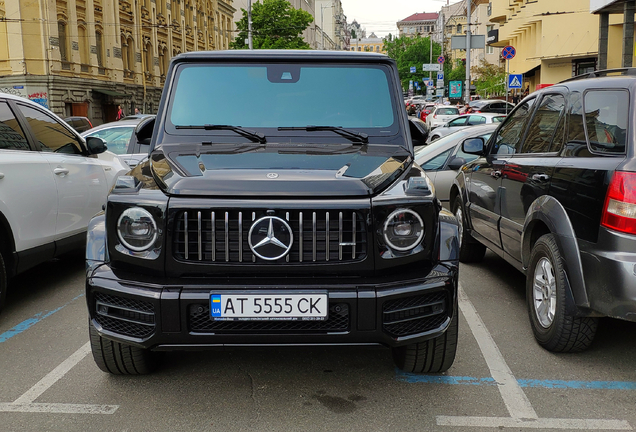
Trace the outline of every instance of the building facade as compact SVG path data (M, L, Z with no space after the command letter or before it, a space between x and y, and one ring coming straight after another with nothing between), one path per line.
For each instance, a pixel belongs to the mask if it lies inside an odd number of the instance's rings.
M397 22L398 32L399 37L403 36L414 37L420 36L425 37L429 37L430 34L437 32L437 22L439 17L439 13L416 13L402 20Z
M490 6L488 1L486 0L479 4L473 3L473 8L471 11L471 34L476 35L484 35L488 41L488 34L498 33L499 24L489 22L489 16ZM471 49L471 59L470 64L474 66L478 65L482 60L488 63L500 66L504 63L501 54L502 48L486 44L485 49Z
M87 116L95 125L115 119L118 104L122 106L126 114L132 113L135 107L146 113L155 113L158 106L170 59L177 54L190 51L227 49L232 38L234 9L231 0L13 0L0 2L0 91L16 94L36 101L62 117L72 115Z
M462 49L451 49L451 42L452 36L464 35L467 28L467 10L465 0L443 7L440 12L441 21L440 29L441 35L439 36L443 49L444 54L449 62L452 62L453 67L460 61L466 58L466 51Z
M489 19L492 24L499 24L498 41L491 44L496 47L514 46L517 55L509 62L510 73L523 74L524 80L524 89L528 88L532 91L543 86L554 84L576 75L595 70L597 66L599 31L599 17L590 13L589 0L559 0L558 4L549 0L491 0L491 14Z
M321 26L322 30L332 43L332 47L324 46L324 49L342 50L347 48L347 20L343 10L341 0L316 0L317 25Z
M384 47L384 39L377 37L373 32L368 38L363 38L359 39L351 38L349 51L369 52L386 53Z
M354 19L352 23L347 25L347 27L349 31L352 38L362 39L366 38L366 29L362 28L362 26Z
M635 64L636 58L634 48L634 34L636 6L636 1L632 0L590 0L590 11L598 16L599 20L599 40L598 69L602 69L627 67L631 67Z

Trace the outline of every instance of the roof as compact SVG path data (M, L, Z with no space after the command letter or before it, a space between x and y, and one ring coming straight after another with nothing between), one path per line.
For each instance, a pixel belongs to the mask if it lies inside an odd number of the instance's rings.
M369 62L386 61L390 60L386 55L377 53L366 52L340 51L318 50L226 50L224 51L196 51L183 53L173 57L173 61L185 60L186 61L208 60L255 61L275 61L279 60L292 61L297 60L322 61L326 60L341 61L364 61Z
M400 21L400 22L417 21L435 21L438 19L439 15L438 13L416 13L412 15Z

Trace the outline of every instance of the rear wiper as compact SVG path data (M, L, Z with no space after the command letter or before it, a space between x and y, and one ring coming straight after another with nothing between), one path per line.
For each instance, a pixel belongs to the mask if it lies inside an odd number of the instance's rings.
M230 130L235 132L240 135L249 139L255 142L258 142L263 144L267 142L264 134L243 128L239 126L227 125L205 124L207 125L178 125L174 127L177 129L192 129L215 130Z
M304 127L278 127L278 131L283 131L304 130L309 132L318 131L332 131L356 143L368 143L368 136L367 134L336 126L316 126L311 125Z

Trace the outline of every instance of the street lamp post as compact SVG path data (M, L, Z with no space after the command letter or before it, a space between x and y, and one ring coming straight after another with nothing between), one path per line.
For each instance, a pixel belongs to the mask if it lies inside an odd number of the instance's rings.
M252 28L252 20L251 11L252 13L251 6L251 0L248 0L248 46L251 51L253 49Z

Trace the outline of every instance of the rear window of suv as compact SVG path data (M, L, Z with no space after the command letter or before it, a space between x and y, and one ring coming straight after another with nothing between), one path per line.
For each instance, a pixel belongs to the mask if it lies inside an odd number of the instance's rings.
M304 127L309 125L336 126L358 129L367 129L366 133L381 132L386 133L387 129L397 129L398 122L394 114L397 110L391 97L391 82L389 68L379 65L366 66L311 64L218 64L186 65L178 67L168 115L168 132L176 132L175 126L198 126L210 124L234 125L250 128Z
M625 153L629 106L629 93L625 90L591 90L584 93L584 99L585 125L589 144L592 151L607 153Z

